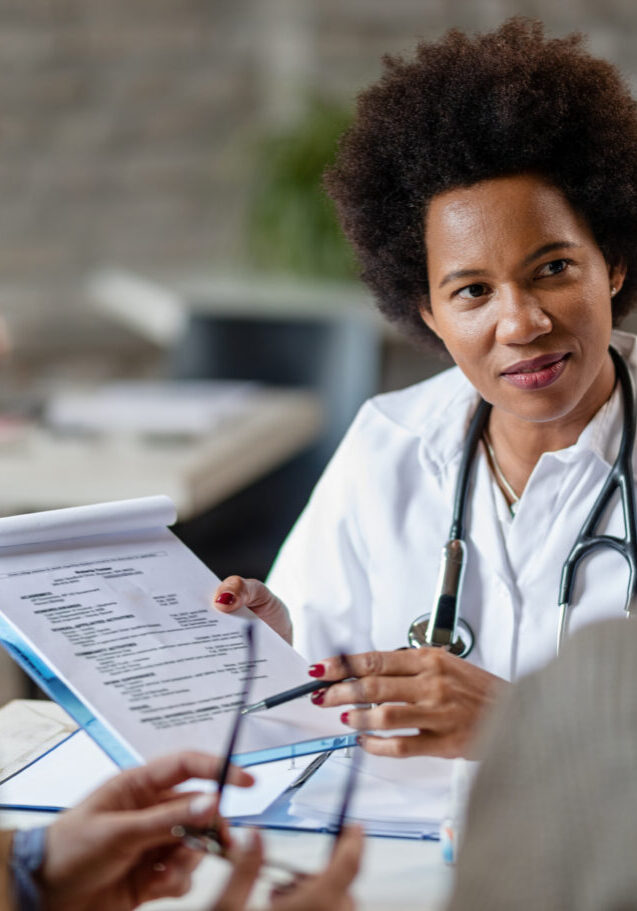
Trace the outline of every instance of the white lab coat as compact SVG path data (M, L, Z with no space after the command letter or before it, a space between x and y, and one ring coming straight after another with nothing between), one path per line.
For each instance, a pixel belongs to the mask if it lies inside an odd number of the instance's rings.
M288 605L294 622L296 647L312 662L341 650L394 649L407 644L407 628L416 617L430 610L437 578L441 549L448 536L453 496L466 430L477 403L477 393L457 367L413 387L372 398L361 409L315 489L308 504L283 547L268 579L269 587ZM476 643L469 660L506 679L514 679L549 661L555 654L558 619L557 597L562 565L610 469L621 437L621 390L618 386L572 447L542 455L528 482L513 520L489 470L483 445L479 446L467 515L467 564L460 612L476 633ZM628 577L627 565L621 556L606 547L579 564L568 632L599 619L622 616ZM637 345L633 335L615 332L612 341L627 360L634 381L637 376ZM603 530L623 536L621 505L614 501Z

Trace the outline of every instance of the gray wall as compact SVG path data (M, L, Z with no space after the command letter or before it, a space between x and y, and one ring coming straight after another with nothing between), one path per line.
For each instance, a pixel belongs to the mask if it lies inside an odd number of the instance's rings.
M555 34L581 28L590 34L593 49L618 63L629 76L637 71L637 4L632 0L575 0L568 4L537 0L160 0L0 0L0 311L8 312L23 350L74 343L106 345L121 341L116 333L105 332L84 305L81 279L95 265L111 264L147 270L241 261L241 218L251 174L251 156L256 136L266 123L289 120L300 104L301 90L309 85L349 101L357 89L378 74L381 53L411 49L418 36L436 37L448 26L490 27L514 12L540 16Z

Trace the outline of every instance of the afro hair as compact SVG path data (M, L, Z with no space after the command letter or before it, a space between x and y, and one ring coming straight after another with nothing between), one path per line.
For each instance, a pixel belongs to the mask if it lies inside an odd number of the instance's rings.
M627 280L613 302L613 318L616 325L637 302L637 106L620 74L611 64L588 54L579 35L550 40L539 21L513 18L492 32L470 36L453 29L437 42L420 42L413 61L385 56L383 78L360 94L354 123L341 139L335 165L325 173L325 186L335 202L345 232L354 247L362 267L361 277L369 285L383 314L419 341L438 344L421 319L419 306L428 306L427 260L424 239L424 219L431 199L441 192L499 176L528 172L538 173L560 188L575 210L586 219L608 263L627 265Z

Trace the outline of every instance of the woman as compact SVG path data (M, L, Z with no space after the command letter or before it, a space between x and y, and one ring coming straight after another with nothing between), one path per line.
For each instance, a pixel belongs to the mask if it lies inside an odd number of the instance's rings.
M380 704L343 713L343 723L356 730L385 730L391 736L362 735L361 742L372 754L467 756L481 716L507 682L545 663L555 654L560 570L615 458L621 431L622 396L609 350L612 330L635 303L637 268L637 114L634 100L613 67L586 54L578 37L548 40L539 23L513 19L492 33L471 38L452 30L438 42L420 44L414 62L386 59L383 78L360 96L356 118L325 181L382 312L417 339L444 347L457 366L422 384L370 400L361 410L278 557L266 586L233 576L218 589L216 607L229 611L245 604L286 637L315 663L309 674L326 680L341 677L330 643L345 643L356 653L350 661L361 679L315 693L315 702L327 706L365 702ZM468 557L460 612L476 633L476 644L466 662L440 649L402 650L411 621L431 608L441 548L448 535L455 484L467 429L481 397L493 405L475 460L466 525ZM567 632L604 617L621 616L628 578L621 557L605 548L579 567ZM637 358L634 337L619 332L612 338L635 377ZM623 535L621 508L616 504L605 517L604 530Z

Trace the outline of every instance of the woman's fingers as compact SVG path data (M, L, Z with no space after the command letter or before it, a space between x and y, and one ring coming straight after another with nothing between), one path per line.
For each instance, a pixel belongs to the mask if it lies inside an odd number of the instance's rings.
M364 844L364 832L360 826L347 826L336 842L329 867L331 883L337 891L345 891L350 885L359 871Z
M341 715L341 721L348 726L358 731L379 731L405 729L420 729L439 733L446 732L449 725L447 712L441 709L429 712L424 709L420 704L389 703L366 709L350 709Z
M229 879L223 891L210 911L243 911L258 875L263 859L263 852L261 840L257 832L253 831L247 846L237 850L234 859L234 867Z
M222 762L219 758L210 754L196 751L182 751L181 753L173 754L153 760L146 765L130 769L120 773L94 792L82 805L93 810L99 808L110 810L139 809L157 802L158 798L176 785L193 778L216 780L220 771ZM230 772L228 782L243 787L250 787L254 782L253 776L239 768L232 766Z
M353 903L347 891L359 869L363 846L363 832L361 828L347 826L337 841L329 863L326 869L318 875L305 878L282 889L275 890L272 897L271 911L350 911L353 907Z
M348 655L346 664L339 656L324 659L312 666L310 675L318 679L337 680L349 676L365 677L370 676L409 676L429 670L433 674L437 673L442 663L449 659L456 661L462 660L441 649L429 648L420 649L404 649L393 651L377 651Z
M366 677L334 685L319 691L319 697L312 700L323 707L371 703L392 702L409 702L422 701L433 710L440 700L439 687L434 683L431 688L433 692L428 694L427 689L428 683L421 675L408 677Z
M367 707L349 709L340 716L343 723L360 731L379 730L418 729L413 735L385 738L363 737L362 744L369 752L386 756L432 755L449 757L474 754L475 736L484 713L508 683L486 671L441 649L421 648L394 652L370 652L349 656L346 662L339 658L326 659L310 669L311 676L330 681L348 676L356 678L337 683L313 694L313 703L326 707L367 704Z
M460 738L453 734L440 735L422 731L417 734L404 736L388 737L375 736L371 734L359 735L358 741L360 746L368 753L379 756L398 758L407 758L422 755L445 758L456 758L466 755L466 743L464 738Z
M263 589L268 592L266 586L256 580L248 580L236 575L232 575L223 580L215 591L213 598L215 607L222 612L231 613L243 607L253 608L260 605L266 599L266 595L259 589Z
M247 579L236 575L228 577L220 583L213 596L214 608L226 613L232 613L243 607L247 607L276 632L290 643L292 639L292 627L287 608L263 583L255 579Z

